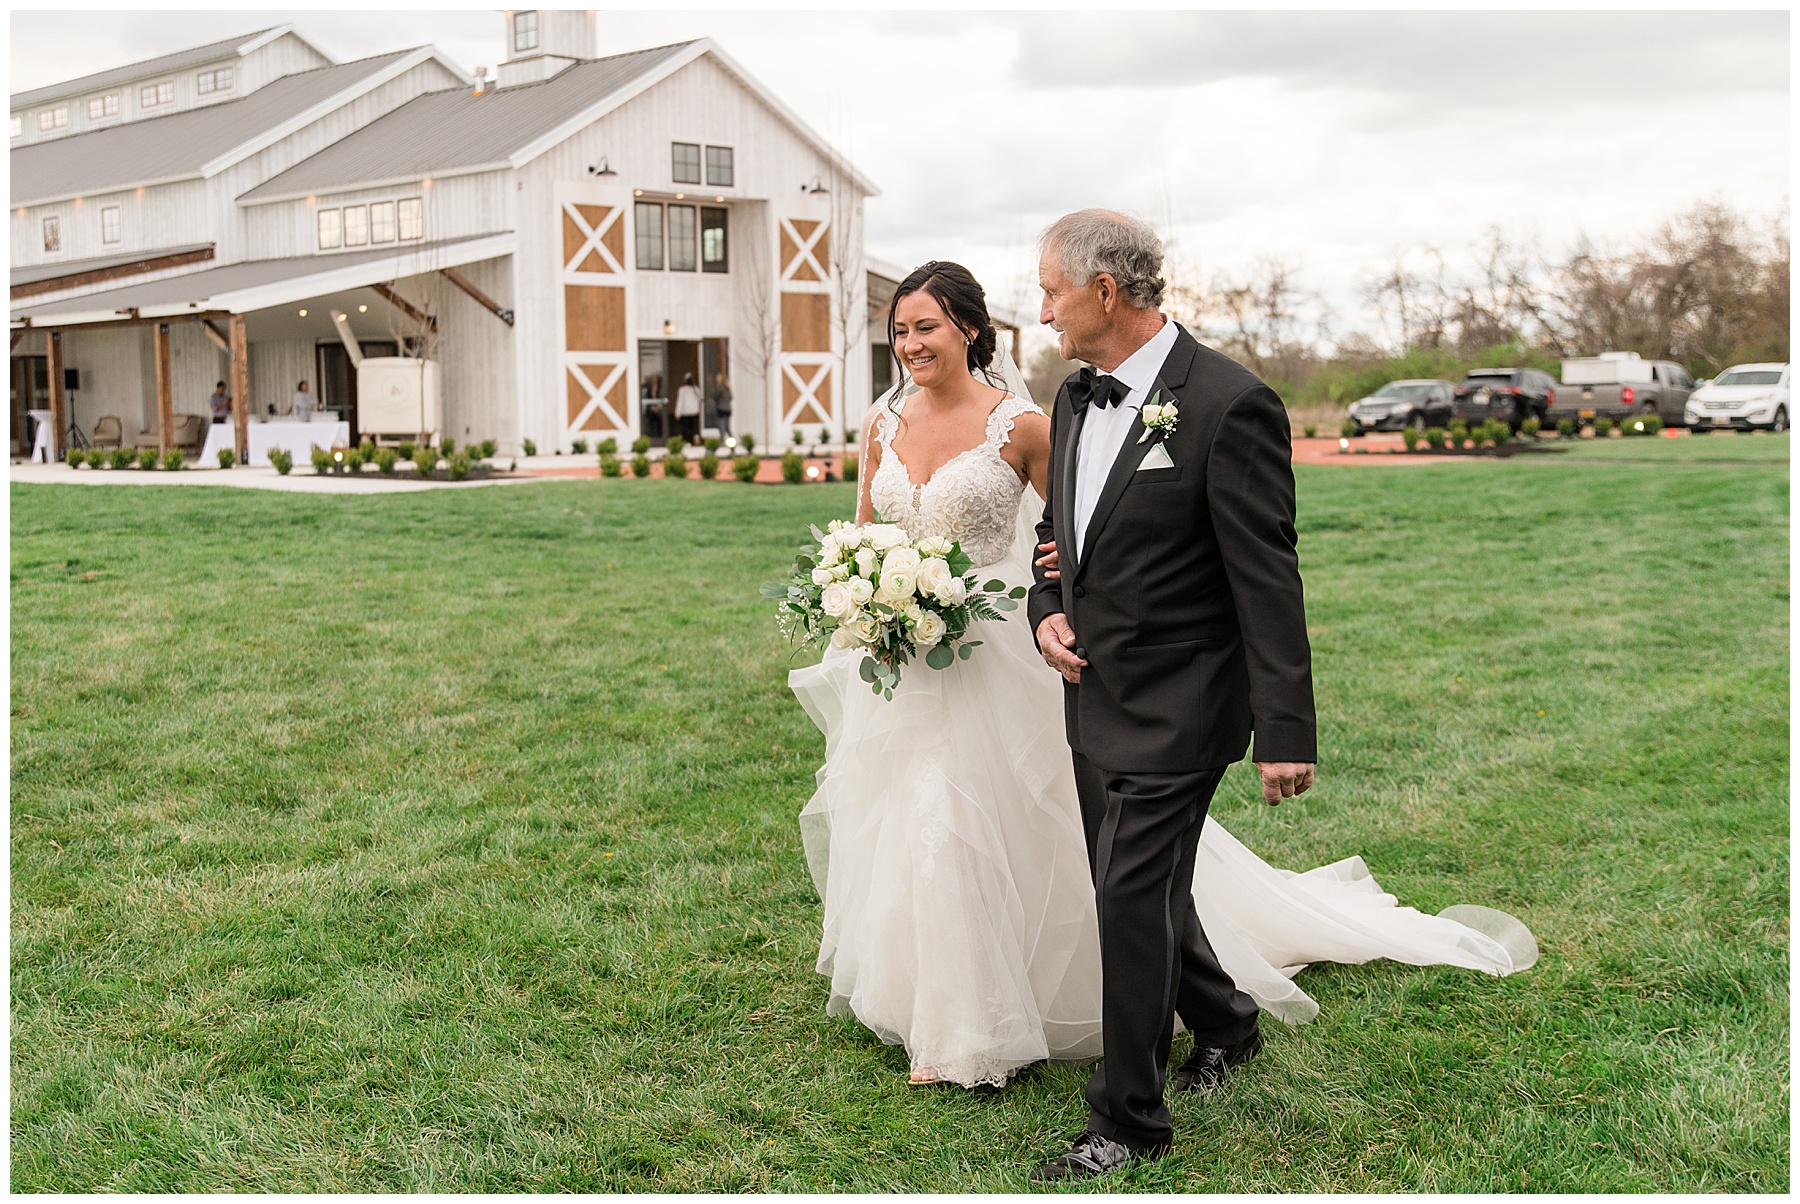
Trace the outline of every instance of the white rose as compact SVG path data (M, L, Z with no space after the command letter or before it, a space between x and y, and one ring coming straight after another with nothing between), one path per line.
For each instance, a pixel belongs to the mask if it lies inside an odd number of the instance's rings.
M866 577L874 571L877 565L877 554L873 548L862 548L856 552L854 558L858 573Z
M1158 404L1145 404L1141 409L1140 416L1145 425L1150 425L1160 420L1162 411L1162 406Z
M820 602L822 608L827 615L841 620L852 613L856 606L852 589L845 583L833 582L826 585L822 592Z
M947 628L945 621L937 613L926 611L916 625L913 632L914 640L918 647L923 648L934 646L944 638Z
M881 573L880 582L881 587L876 596L892 605L902 606L913 597L916 582L914 569L903 568L889 571L885 570Z
M854 630L848 626L840 625L832 634L830 642L833 648L844 649L856 646L859 642Z
M867 529L869 542L876 550L884 552L902 546L907 542L905 534L899 527L892 524L873 524Z
M922 560L917 552L910 547L900 546L887 552L882 561L882 571L884 575L891 572L902 571L916 574Z
M850 577L851 573L851 566L843 563L838 563L832 567L831 571L833 575L833 580L842 581Z
M959 606L967 599L967 586L963 578L952 576L942 589L934 594L935 599L942 604L948 606Z
M869 646L874 643L876 634L876 622L873 617L863 613L845 625L851 632L857 643L863 646Z
M842 551L832 537L827 535L821 544L820 564L827 567L834 566L842 561Z
M832 570L827 567L816 567L811 572L811 579L815 585L824 586L828 585L835 580Z
M874 593L874 586L866 577L857 577L845 582L846 586L850 589L855 607L865 606L871 599Z
M921 622L926 612L917 602L913 602L901 608L901 612L905 619L915 627Z
M953 576L946 561L936 556L923 560L916 574L917 588L921 595L937 597L946 586Z

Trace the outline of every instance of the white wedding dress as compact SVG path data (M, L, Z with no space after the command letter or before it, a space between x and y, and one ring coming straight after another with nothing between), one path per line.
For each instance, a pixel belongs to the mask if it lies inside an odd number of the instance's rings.
M942 671L911 662L890 702L874 694L858 673L862 650L830 649L819 664L789 673L790 687L826 738L826 759L800 821L808 863L825 909L818 971L830 977L829 1013L850 1012L885 1041L906 1046L913 1068L965 1086L1003 1083L1017 1069L1040 1060L1086 1058L1101 1054L1100 968L1095 906L1064 723L1061 680L1040 659L1022 608L1002 620L977 623L966 637L983 643ZM1503 912L1462 906L1435 917L1396 905L1356 855L1301 875L1270 868L1210 817L1203 827L1193 889L1198 915L1224 970L1264 1009L1290 1023L1311 1020L1319 1008L1291 979L1314 960L1355 963L1384 958L1420 965L1451 964L1499 975L1528 967L1537 953L1526 927ZM1001 456L1016 417L1036 407L1010 395L992 411L984 443L957 456L918 486L889 446L899 423L890 413L879 425L882 453L869 492L880 521L900 524L914 539L933 534L958 540L987 579L1030 585L1034 538L1029 521L1043 508Z

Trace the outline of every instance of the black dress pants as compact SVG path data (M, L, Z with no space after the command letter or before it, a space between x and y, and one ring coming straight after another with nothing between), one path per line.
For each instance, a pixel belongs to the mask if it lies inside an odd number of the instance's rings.
M1086 1087L1091 1129L1138 1150L1168 1147L1174 1134L1163 1093L1176 1013L1200 1044L1227 1047L1249 1036L1257 1024L1258 1007L1222 970L1199 922L1191 892L1198 842L1210 801L1225 771L1223 767L1187 773L1122 773L1102 769L1075 752L1075 775L1097 901L1103 980L1103 1058Z

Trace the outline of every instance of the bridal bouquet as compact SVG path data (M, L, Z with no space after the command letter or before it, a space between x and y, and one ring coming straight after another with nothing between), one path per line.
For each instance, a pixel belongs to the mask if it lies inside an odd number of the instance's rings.
M834 519L826 531L810 528L815 541L800 552L788 579L763 584L762 596L779 602L777 623L782 633L805 647L829 641L833 647L865 649L859 673L875 692L890 700L904 664L922 652L927 666L941 670L970 655L981 642L962 640L972 621L1001 618L1001 612L1014 610L1026 591L1022 585L1009 590L998 578L976 587L971 560L958 544L941 536L912 539L898 525L873 523L860 525Z

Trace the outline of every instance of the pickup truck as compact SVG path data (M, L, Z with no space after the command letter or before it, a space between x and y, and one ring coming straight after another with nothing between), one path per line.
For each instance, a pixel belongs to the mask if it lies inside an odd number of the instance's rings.
M1585 426L1601 415L1616 420L1657 414L1666 425L1683 425L1687 400L1696 384L1682 366L1673 362L1643 360L1635 353L1608 353L1594 357L1565 360L1562 364L1562 380L1545 420L1550 426L1567 417Z

